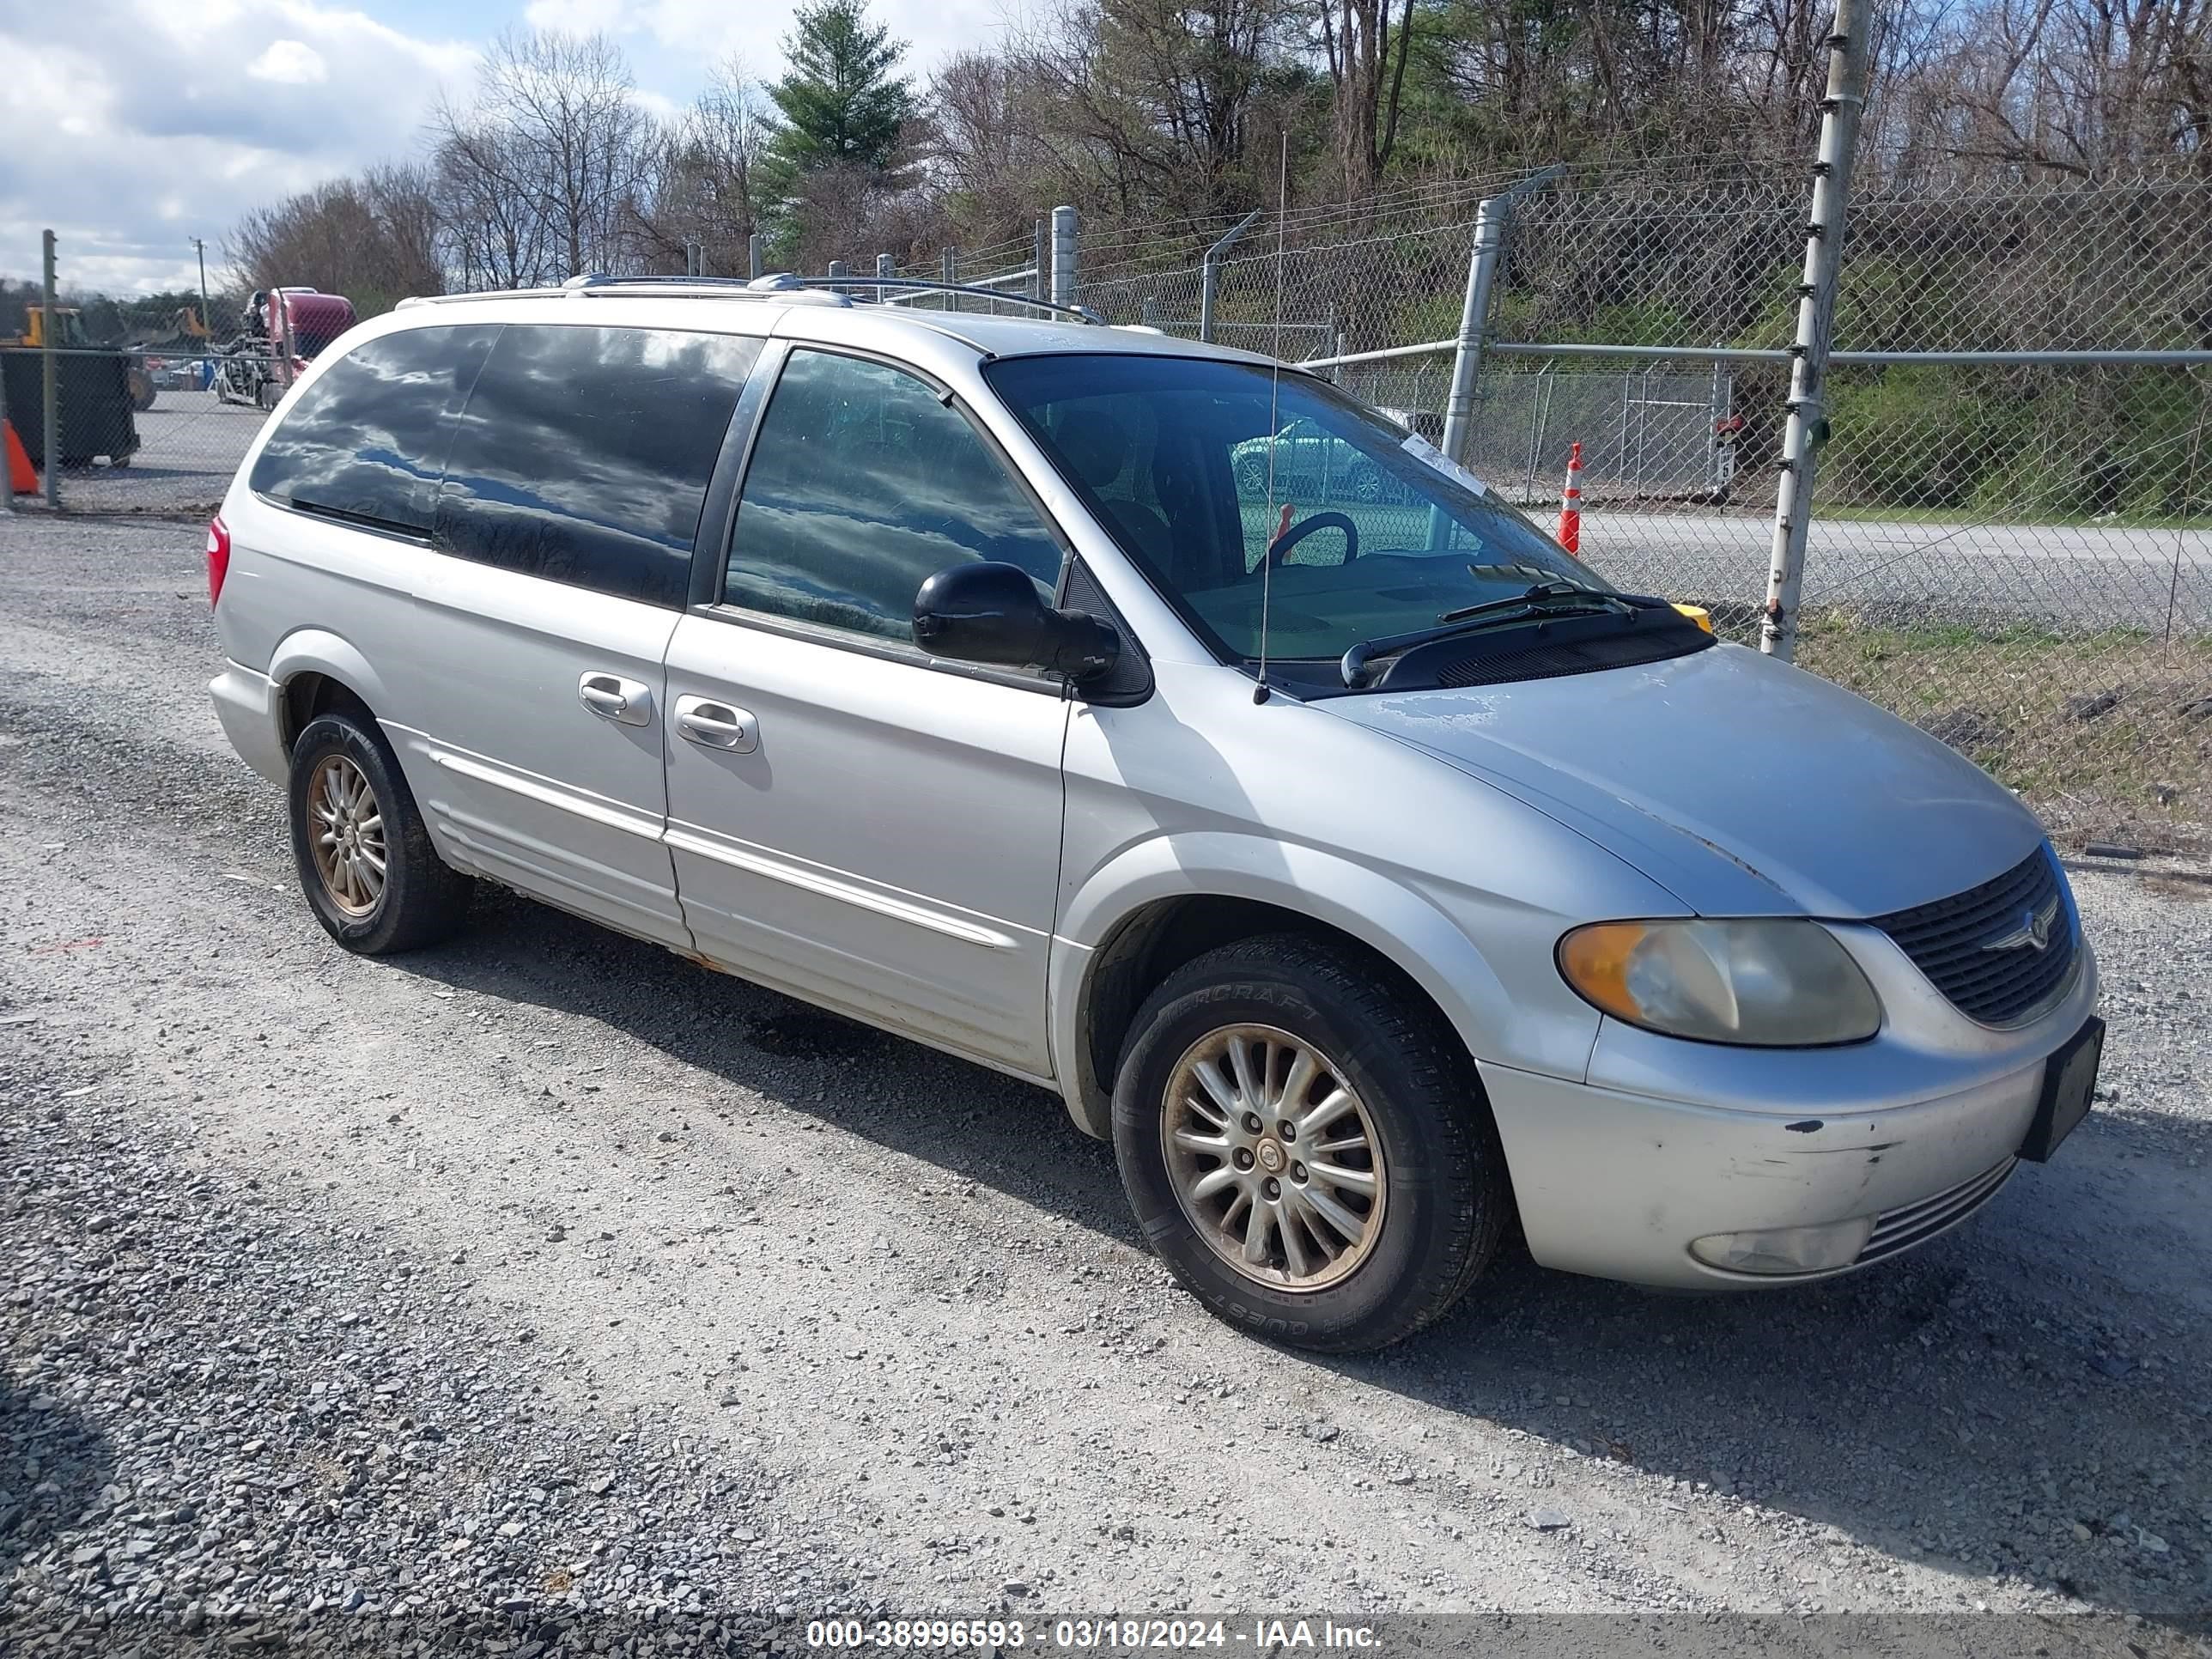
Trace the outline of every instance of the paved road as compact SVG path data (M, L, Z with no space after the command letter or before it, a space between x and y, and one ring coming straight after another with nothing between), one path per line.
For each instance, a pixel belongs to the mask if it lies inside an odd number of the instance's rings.
M2212 629L2212 529L2148 530L2095 526L1962 526L1815 519L1808 535L1804 601L1902 617L1923 604L1949 616L1968 611L2002 618L2203 632ZM1624 586L1646 585L1672 596L1759 602L1764 599L1771 538L1771 519L1699 514L1614 514L1596 509L1584 515L1583 555Z
M0 1460L0 1636L98 1609L240 1627L357 1607L548 1622L856 1611L1202 1609L2140 1613L2103 1650L2165 1656L2212 1583L2212 910L2201 887L2085 872L2081 902L2109 975L2108 1098L2050 1167L2026 1171L1970 1229L1864 1277L1758 1298L1663 1298L1504 1261L1447 1323L1386 1357L1328 1363L1278 1352L1226 1330L1174 1290L1131 1227L1107 1150L1077 1136L1052 1098L516 899L486 895L471 932L441 950L375 963L337 951L297 897L278 799L224 747L203 689L216 653L191 526L29 520L0 526L0 1127L9 1149L0 1250L21 1291L0 1302L0 1454L40 1457L31 1475ZM2070 1654L2078 1626L2037 1626L2000 1645Z

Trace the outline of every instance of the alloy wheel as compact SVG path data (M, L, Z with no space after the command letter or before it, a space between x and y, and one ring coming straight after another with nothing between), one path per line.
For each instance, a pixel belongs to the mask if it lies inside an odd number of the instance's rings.
M326 894L341 911L352 919L367 916L375 909L386 889L387 854L382 811L365 772L349 756L335 753L321 760L310 776L307 805L313 836L313 860Z
M1170 1183L1183 1212L1208 1245L1241 1275L1278 1291L1315 1291L1343 1280L1369 1256L1382 1232L1387 1195L1387 1176L1378 1134L1356 1091L1317 1048L1285 1030L1261 1024L1237 1024L1211 1031L1185 1052L1172 1073L1163 1102L1161 1139Z

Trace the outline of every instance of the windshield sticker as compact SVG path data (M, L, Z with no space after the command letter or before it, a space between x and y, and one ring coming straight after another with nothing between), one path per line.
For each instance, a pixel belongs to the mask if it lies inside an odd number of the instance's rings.
M1427 440L1416 434L1404 439L1401 447L1407 453L1451 479L1478 496L1487 494L1486 487L1478 477L1459 464L1453 461Z

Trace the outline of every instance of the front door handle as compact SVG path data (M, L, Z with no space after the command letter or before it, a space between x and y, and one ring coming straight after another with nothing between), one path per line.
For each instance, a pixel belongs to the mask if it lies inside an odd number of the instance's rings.
M579 701L595 715L617 724L632 726L649 726L653 717L651 690L644 684L609 672L594 671L581 675L578 687Z
M690 695L678 696L675 704L675 722L683 738L697 744L741 753L753 753L758 747L757 725L750 713L722 702Z

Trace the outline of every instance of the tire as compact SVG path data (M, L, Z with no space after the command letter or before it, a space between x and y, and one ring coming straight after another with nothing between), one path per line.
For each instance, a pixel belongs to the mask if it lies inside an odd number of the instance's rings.
M1237 463L1236 479L1240 492L1247 497L1261 497L1265 495L1268 486L1268 472L1266 465L1255 459L1248 457Z
M1352 951L1288 933L1242 940L1201 956L1171 974L1138 1011L1116 1073L1112 1121L1118 1164L1139 1226L1176 1279L1225 1322L1289 1346L1328 1353L1387 1347L1447 1313L1494 1255L1513 1208L1501 1146L1475 1072L1454 1034L1388 971ZM1230 1048L1244 1043L1247 1074L1264 1072L1279 1109L1301 1048L1330 1071L1354 1103L1310 1125L1304 1143L1334 1160L1306 1170L1296 1135L1246 1133L1226 1156L1168 1144L1170 1131L1212 1139L1208 1116L1229 1117L1192 1068L1208 1065L1239 1100ZM1237 1189L1264 1195L1267 1170L1280 1197L1259 1268L1231 1264L1233 1241L1248 1237L1256 1195L1238 1210ZM1290 1222L1282 1218L1324 1196L1353 1230L1325 1230L1313 1208ZM1300 1094L1310 1110L1338 1097L1329 1079L1316 1078ZM1180 1197L1226 1169L1235 1171L1206 1197ZM1363 1212L1354 1178L1364 1174L1375 1192Z
M1382 473L1372 463L1361 462L1353 467L1349 476L1348 482L1352 498L1363 504L1373 504L1380 501L1382 491Z
M473 884L440 860L390 747L374 726L349 713L328 713L315 719L303 730L292 750L288 790L292 841L301 888L317 920L339 945L360 955L380 955L419 948L448 938L464 921ZM330 829L333 807L352 838L344 844L384 858L381 887L357 865L348 873L336 848L318 855L318 836ZM368 803L345 811L364 788Z

